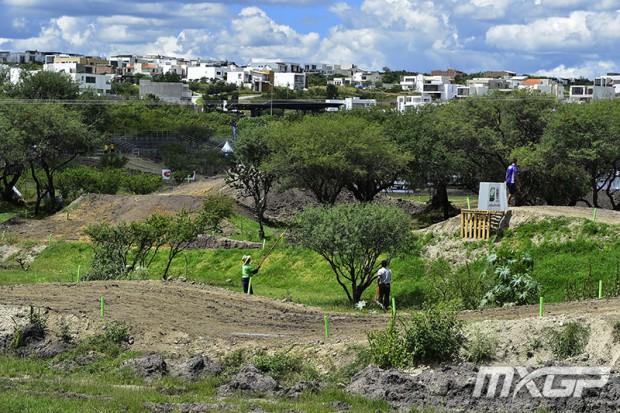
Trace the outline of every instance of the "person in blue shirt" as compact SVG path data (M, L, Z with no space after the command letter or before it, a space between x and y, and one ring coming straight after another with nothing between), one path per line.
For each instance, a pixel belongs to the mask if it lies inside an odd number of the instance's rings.
M506 185L508 194L507 199L507 205L509 205L513 197L517 191L517 187L520 188L521 186L520 178L518 174L517 159L518 158L514 158L511 163L511 165L507 168L506 175Z

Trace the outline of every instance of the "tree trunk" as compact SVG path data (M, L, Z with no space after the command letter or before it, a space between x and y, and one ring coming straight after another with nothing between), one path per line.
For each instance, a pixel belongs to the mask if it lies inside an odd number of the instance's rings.
M447 184L443 183L435 183L435 191L432 197L431 201L431 205L435 207L441 208L443 212L444 219L450 218L450 210L451 210L448 196L447 191Z

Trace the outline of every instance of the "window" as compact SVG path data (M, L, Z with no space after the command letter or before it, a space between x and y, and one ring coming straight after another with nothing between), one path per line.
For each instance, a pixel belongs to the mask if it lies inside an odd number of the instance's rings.
M96 82L96 77L92 76L85 76L84 81L88 84L95 84Z

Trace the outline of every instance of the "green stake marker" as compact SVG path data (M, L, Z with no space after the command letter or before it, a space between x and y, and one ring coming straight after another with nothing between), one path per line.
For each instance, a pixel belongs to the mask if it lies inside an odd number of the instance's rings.
M104 312L105 314L104 308L105 304L104 306L104 297L102 294L101 299L101 316L104 317Z
M251 291L252 283L252 277L249 278L247 293L249 295Z
M470 200L469 195L467 198L467 208L468 210L471 209Z
M24 212L24 218L27 219L28 217L28 212L26 209Z
M396 298L392 297L392 318L394 318L395 317L396 311L395 299Z
M81 282L80 281L80 265L78 265L77 270L77 283Z
M329 338L329 320L327 315L324 316L325 334L326 338Z
M602 297L603 288L603 284L602 280L599 280L599 284L598 297L600 300Z
M597 209L598 208L594 208L593 217L593 221L596 221Z
M543 317L544 309L544 298L542 297L540 297L540 305L539 316L542 317Z
M266 240L264 238L263 240L262 251L263 249L264 251L265 245Z
M2 233L1 240L4 241L5 239L5 231L7 230L3 230Z

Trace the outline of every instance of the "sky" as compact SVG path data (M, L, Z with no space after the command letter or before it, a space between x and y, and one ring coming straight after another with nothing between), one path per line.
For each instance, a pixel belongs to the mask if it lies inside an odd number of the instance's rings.
M275 59L303 64L310 63L352 64L366 70L405 70L417 72L454 68L469 73L490 70L509 70L521 74L570 78L585 77L590 79L611 72L620 72L620 0L257 0L197 1L177 0L0 0L0 50L11 51L35 50L65 52L107 57L117 54L148 54L233 61L240 65L249 63L252 58Z

